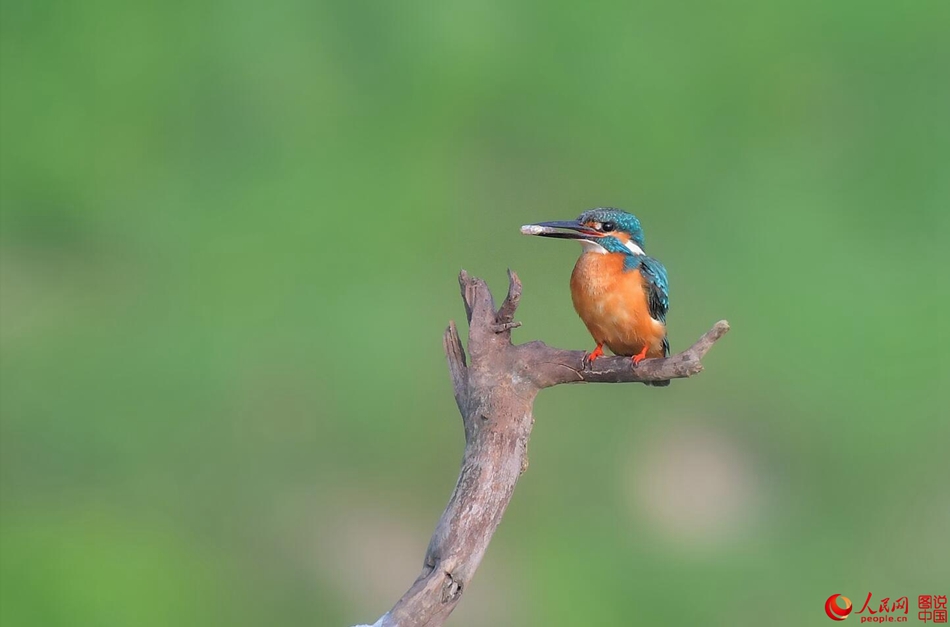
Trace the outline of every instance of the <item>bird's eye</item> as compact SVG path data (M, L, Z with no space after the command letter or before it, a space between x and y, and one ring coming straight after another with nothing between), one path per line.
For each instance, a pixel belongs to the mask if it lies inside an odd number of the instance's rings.
M605 232L609 232L614 231L616 225L612 222L603 222L601 226L601 230Z

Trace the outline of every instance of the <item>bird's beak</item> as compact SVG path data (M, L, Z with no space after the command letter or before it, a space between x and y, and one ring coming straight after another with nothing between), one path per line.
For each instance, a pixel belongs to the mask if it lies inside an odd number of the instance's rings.
M521 234L566 239L585 240L602 237L603 234L577 221L553 221L526 225L521 227Z

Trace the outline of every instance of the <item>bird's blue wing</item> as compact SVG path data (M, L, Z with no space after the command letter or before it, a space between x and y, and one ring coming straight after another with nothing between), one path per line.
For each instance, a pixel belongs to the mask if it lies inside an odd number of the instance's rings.
M651 317L664 323L669 307L669 286L666 268L657 260L644 255L629 255L625 264L625 271L639 270L644 280L644 288L647 293L649 310Z
M644 287L647 296L649 312L652 318L661 322L665 323L667 313L669 309L669 286L666 268L656 259L643 255L631 255L626 258L625 271L639 270L644 280ZM669 354L669 342L664 338L664 353Z

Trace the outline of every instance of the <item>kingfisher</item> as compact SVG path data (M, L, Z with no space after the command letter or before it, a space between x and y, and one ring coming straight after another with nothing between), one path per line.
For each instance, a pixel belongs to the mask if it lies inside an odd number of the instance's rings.
M571 275L570 286L574 308L594 339L597 347L586 356L589 363L604 355L604 345L617 355L630 356L635 365L648 358L661 358L669 355L670 350L666 328L666 316L669 306L669 287L666 268L657 260L647 255L644 250L644 236L639 219L626 211L610 207L587 210L574 221L553 221L526 225L521 228L523 234L580 241L583 249ZM649 383L656 386L668 386L669 380Z

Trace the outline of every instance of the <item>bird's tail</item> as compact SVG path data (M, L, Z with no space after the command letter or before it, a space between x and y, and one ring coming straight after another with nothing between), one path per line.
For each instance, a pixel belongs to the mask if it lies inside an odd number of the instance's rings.
M644 381L645 385L656 387L665 387L670 385L671 381L669 380L661 380L659 381L651 381L645 382Z

